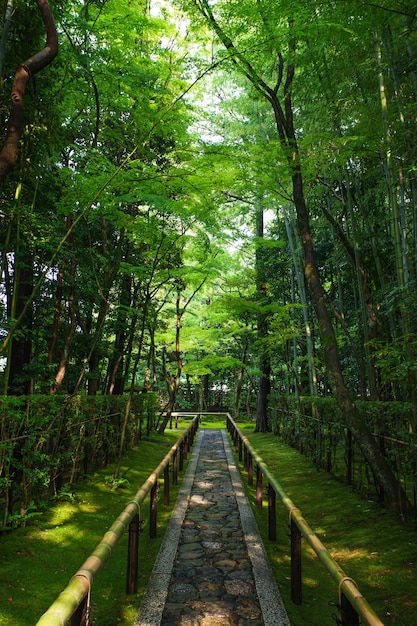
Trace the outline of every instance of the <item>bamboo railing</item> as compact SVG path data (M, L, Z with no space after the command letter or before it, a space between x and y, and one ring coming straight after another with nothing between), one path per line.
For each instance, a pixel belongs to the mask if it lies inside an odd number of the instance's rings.
M126 594L135 594L137 590L138 556L138 535L140 527L140 507L149 494L151 498L150 517L150 537L156 537L157 486L160 475L164 475L164 503L169 504L169 466L172 460L172 472L173 484L177 484L178 470L182 470L183 463L192 444L198 427L198 417L196 417L174 445L158 466L149 476L106 533L91 555L86 560L70 580L67 586L53 603L37 622L36 626L80 626L87 623L91 602L91 591L94 579L109 559L114 548L125 531L129 530L129 544L128 549Z
M291 544L291 597L294 604L302 605L301 546L301 538L305 539L338 586L339 600L337 604L341 616L336 622L342 626L355 626L362 623L368 626L384 626L383 622L378 617L361 593L355 581L347 575L334 559L303 517L301 510L293 503L280 484L270 472L260 456L251 445L249 441L241 432L231 416L227 414L227 428L237 452L247 474L248 484L253 486L254 470L255 465L256 484L255 501L258 506L262 506L262 480L264 476L268 481L268 529L270 540L276 540L276 496L278 496L289 515L289 520Z

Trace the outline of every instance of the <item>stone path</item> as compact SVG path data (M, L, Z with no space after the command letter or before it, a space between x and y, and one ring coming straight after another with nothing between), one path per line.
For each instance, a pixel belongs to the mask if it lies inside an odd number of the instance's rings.
M166 535L162 544L144 599L133 626L173 626L178 625L211 626L246 626L250 625L289 626L289 621L267 559L250 506L247 500L226 434L224 430L201 430L199 434Z

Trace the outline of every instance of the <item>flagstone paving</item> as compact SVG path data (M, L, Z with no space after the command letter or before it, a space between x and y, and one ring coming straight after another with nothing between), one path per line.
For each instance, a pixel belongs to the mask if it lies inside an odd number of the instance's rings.
M178 625L211 626L247 626L251 625L286 626L290 624L264 550L252 512L248 503L226 434L224 430L200 430L183 484L145 596L133 626L173 626Z

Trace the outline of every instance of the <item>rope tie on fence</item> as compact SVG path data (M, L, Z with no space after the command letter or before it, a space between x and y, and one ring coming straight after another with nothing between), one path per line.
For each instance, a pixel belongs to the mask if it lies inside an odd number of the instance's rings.
M341 600L342 590L341 588L344 582L350 581L355 587L359 590L358 586L355 580L350 577L346 576L344 576L339 582L339 604L341 604Z
M133 500L132 500L128 502L126 506L133 505L136 507L137 511L137 513L139 516L140 518L140 505L137 501Z
M293 511L297 511L301 514L302 514L300 509L298 508L300 507L292 506L289 510L289 526L291 523Z
M86 603L81 617L80 626L89 626L90 624L91 597L91 587L92 581L90 573L79 572L74 575L73 578L84 578L87 582L88 588L86 596Z

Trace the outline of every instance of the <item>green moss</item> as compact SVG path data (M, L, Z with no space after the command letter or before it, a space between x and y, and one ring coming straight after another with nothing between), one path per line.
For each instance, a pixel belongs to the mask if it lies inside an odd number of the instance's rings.
M245 433L296 506L300 508L306 520L347 575L356 581L360 590L384 624L400 624L404 626L414 626L417 622L417 568L416 533L411 523L405 524L390 513L380 508L376 502L363 500L346 486L324 471L317 471L316 466L296 451L283 444L273 434L254 434L252 426L244 428ZM337 613L337 609L330 604L338 601L338 587L311 549L303 542L303 604L300 608L292 604L290 597L290 575L288 514L277 499L277 542L272 543L267 540L267 508L265 496L262 510L254 505L254 493L252 488L248 493L277 579L293 626L319 626L332 623L332 615Z
M63 501L57 501L48 511L43 513L33 522L11 533L0 536L0 626L27 626L35 623L66 586L69 580L97 545L108 528L172 446L182 430L178 429L143 441L125 457L121 470L121 476L126 480L121 488L112 491L106 480L113 468L108 466L95 474L87 481L76 486L71 494L65 493ZM163 506L163 498L159 498L158 517L158 537L154 540L149 540L149 506L146 501L140 516L146 521L140 537L139 557L140 561L139 588L137 596L125 596L127 551L127 532L122 538L109 560L94 582L92 590L93 619L101 626L132 623L143 594L179 488L170 485L171 507Z
M374 502L365 501L324 471L317 471L316 466L271 434L253 433L253 424L240 424L273 473L335 559L357 583L364 596L386 625L414 626L417 622L417 568L416 533L412 527L401 522ZM110 466L95 474L28 525L0 538L0 626L27 626L35 623L66 585L71 577L95 547L112 522L170 448L185 424L180 423L179 428L162 436L155 435L127 455L120 474L127 481L115 492L105 482L112 470ZM288 515L278 501L277 508L277 541L271 544L267 539L267 509L265 496L262 510L254 506L254 492L252 488L248 493L293 626L319 626L335 623L331 616L338 611L331 603L338 601L336 585L308 546L303 545L303 606L293 606L290 597L290 572ZM148 536L148 505L143 506L142 514L145 524L140 540L139 594L130 597L125 595L127 536L124 536L93 586L92 603L96 610L93 616L99 626L131 625L143 595L179 487L171 487L171 506L166 508L160 498L158 516L158 539L151 541ZM225 423L203 417L202 428L223 428Z

